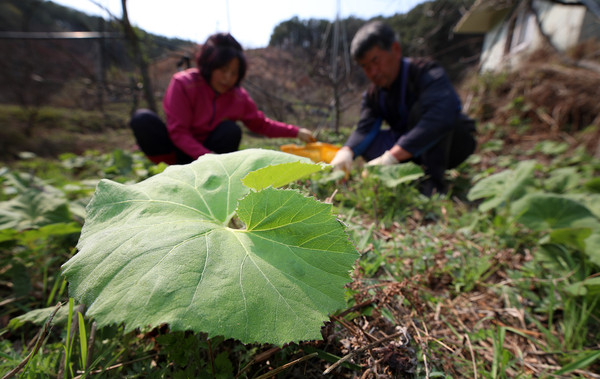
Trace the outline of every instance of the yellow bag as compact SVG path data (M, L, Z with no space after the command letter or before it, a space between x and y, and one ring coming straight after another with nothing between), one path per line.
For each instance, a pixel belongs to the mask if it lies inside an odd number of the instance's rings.
M340 148L336 146L327 143L317 142L312 143L308 143L304 146L292 144L283 145L280 147L281 151L292 154L309 158L314 162L321 162L330 163Z

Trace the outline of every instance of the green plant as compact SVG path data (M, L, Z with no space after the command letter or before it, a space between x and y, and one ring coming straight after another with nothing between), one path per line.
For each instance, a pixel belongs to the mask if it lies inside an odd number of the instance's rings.
M498 327L495 334L492 331L493 351L493 357L491 373L491 378L506 378L506 370L510 367L510 363L512 356L511 352L504 347L505 338L506 334L506 327Z
M354 169L349 178L345 177L343 172L339 171L331 172L312 182L311 188L315 193L327 196L335 194L334 198L340 208L347 209L357 209L367 214L378 222L388 225L395 221L405 219L410 212L410 205L416 203L420 206L426 206L428 199L420 194L415 184L417 180L424 176L423 170L416 164L410 162L391 166L367 166L360 172L361 167Z
M492 175L477 182L471 189L468 194L468 199L472 201L482 199L483 201L479 206L479 210L482 212L500 208L509 209L511 202L520 198L526 193L528 188L532 185L533 175L536 166L536 162L532 160L527 160L519 163L515 169L508 169Z
M274 189L322 168L303 159L283 153L264 150L246 150L225 155L208 155L187 166L171 166L162 173L142 182L128 186L102 180L88 207L88 213L78 246L79 252L63 266L63 273L70 283L69 290L73 297L89 306L87 314L94 317L100 326L124 322L127 331L137 327L169 323L171 330L190 330L206 332L211 337L219 335L247 342L255 341L282 344L289 341L319 338L321 325L329 313L344 306L344 284L350 280L348 272L358 256L340 224L331 213L331 206L306 197L297 191Z
M502 182L488 181L500 196L525 174L516 175L518 158L546 156L534 165L523 187L484 212L476 210L481 201L492 200L493 194L470 202L450 196L425 199L416 191L415 181L387 186L379 173L371 172L365 180L357 171L347 178L340 172L320 171L288 185L293 191L334 202L331 207L362 254L356 264L345 294L345 309L332 313L316 339L277 347L266 344L241 343L235 339L203 333L170 330L168 324L125 331L125 325L104 325L96 330L96 339L91 338L94 319L73 312L79 326L68 333L74 338L69 363L76 377L230 377L249 378L273 374L301 357L319 356L279 375L289 377L316 377L348 352L355 362L339 365L340 376L381 375L391 377L545 377L553 374L586 376L598 371L599 357L597 353L600 281L597 258L600 242L594 220L600 218L599 163L580 150L547 144L543 149L520 150L509 141L481 146L482 154L469 160L467 165L448 174L468 176L466 188L506 166L512 173ZM116 150L106 155L93 150L82 155L64 154L59 162L21 154L23 159L0 171L1 200L9 201L33 190L49 195L50 203L68 203L70 222L32 224L21 231L14 228L0 229L0 278L1 320L10 320L8 327L0 330L0 373L11 371L27 358L56 301L67 302L66 281L60 275L60 265L72 257L87 205L101 177L121 183L135 183L162 172L166 166L152 166L142 154ZM21 377L57 377L66 344L68 306L63 306L53 318L51 333L43 339L38 351L20 373ZM411 339L405 344L397 340L356 353L374 340L396 333L398 327L404 327ZM220 221L214 226L242 234L246 226L237 211L227 226ZM269 169L276 179L311 166L291 164ZM244 135L245 142L255 139L255 145L278 149L275 141ZM162 229L144 240L149 244L167 235ZM270 189L248 189L247 196L260 191L275 200ZM261 188L257 180L265 172L244 183ZM173 288L186 283L186 277L179 274ZM142 186L111 183L114 187L132 189ZM494 161L494 152L506 152ZM84 354L91 364L84 369ZM509 135L505 127L493 126Z
M569 351L585 350L593 345L597 339L593 337L593 325L598 321L600 282L597 278L600 271L600 219L594 204L596 194L586 193L585 176L580 173L594 169L589 167L537 167L544 171L539 180L535 179L535 164L532 160L520 163L514 170L507 170L483 179L474 186L469 194L471 199L486 199L479 206L480 212L495 212L495 225L504 226L498 230L524 226L531 236L537 236L537 248L533 254L534 260L531 265L525 265L520 273L513 273L514 278L526 281L530 285L521 287L521 296L526 296L534 307L531 314L525 311L526 316L544 335L545 342L539 345L544 349L552 348ZM574 362L591 362L586 360L575 361L571 358L565 359L566 367L571 367ZM541 322L535 313L545 314L545 323ZM534 278L547 278L543 282L531 280Z

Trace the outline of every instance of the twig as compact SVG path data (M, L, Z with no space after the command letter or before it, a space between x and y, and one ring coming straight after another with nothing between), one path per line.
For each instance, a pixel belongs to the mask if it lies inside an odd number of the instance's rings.
M326 198L324 202L328 204L332 204L333 202L333 200L338 191L338 189L335 189L333 193L330 196Z
M434 316L434 321L439 321L439 317L441 309L441 302L436 305L436 308Z
M469 328L464 324L457 312L454 308L451 308L452 313L456 316L456 319L457 321L464 330L466 332L470 332Z
M145 360L149 358L153 358L158 356L160 354L155 354L136 359L130 361L117 364L108 367L104 369L100 369L86 373L84 373L81 375L75 377L72 379L79 379L92 374L98 374L103 373L109 370L111 370L122 367L126 365L134 363ZM78 373L80 372L82 371L78 371Z
M97 329L97 325L96 321L93 321L91 327L90 335L88 341L88 345L87 360L85 368L87 370L89 370L91 363L94 347L96 333Z
M343 363L347 361L354 356L362 352L389 340L393 339L406 334L405 330L396 333L378 340L371 343L349 353L337 361L323 372L324 375L328 374L336 368Z
M269 358L274 354L280 351L281 347L276 346L266 351L259 354L257 354L253 360L253 362L261 362L268 359Z
M450 353L454 354L458 354L456 351L446 344L440 340L436 338L429 336L429 337L432 341L437 343L443 347L443 348L447 349Z
M367 379L372 372L373 374L373 370L372 368L368 368L361 376L361 379Z
M332 320L333 319L336 321L346 329L352 334L357 337L359 337L360 333L356 329L358 328L354 325L352 325L348 323L343 319L337 316L332 316Z
M312 358L318 355L318 352L314 352L288 363L281 366L268 373L262 375L256 378L257 379L266 379L276 375L281 372L296 364Z
M50 329L50 325L54 317L62 305L60 301L55 307L49 318L45 324L42 333L39 334L37 341L34 348L30 353L24 360L19 363L19 365L5 375L2 379L7 379L12 377L16 375L20 370L24 368L37 352L41 346L42 342L44 341L48 334Z
M465 333L464 335L467 341L469 350L470 352L473 366L474 374L474 378L476 379L478 378L477 367L475 360L473 348L468 333Z
M32 339L26 346L26 348L28 351L33 349L37 343L38 341L39 336L43 333L44 329L43 328L39 330L38 330Z
M347 309L339 314L338 317L343 317L349 313L356 311L359 309L366 307L374 303L376 301L373 299L371 299L364 302L357 304L352 307Z
M423 361L425 369L425 377L429 379L429 369L427 360L427 356L426 352L425 345L423 342L423 338L422 338L419 330L412 319L411 318L411 323L413 327L416 331L420 341L419 341L423 349Z
M258 354L253 357L248 364L245 365L238 373L235 377L236 379L252 365L259 362L263 361L269 358L274 354L280 351L282 349L281 348L277 346Z
M531 363L527 363L527 365L537 368L553 370L553 371L558 370L562 368L561 366L550 365L544 364ZM592 378L596 379L600 379L600 375L592 372L580 369L576 369L572 371L573 373L578 374ZM560 376L558 377L562 377L564 376Z
M357 337L359 337L361 334L367 338L371 342L376 340L377 339L365 330L359 325L357 325L354 323L347 322L342 318L339 316L332 316L332 319L338 322L339 323L351 333Z
M17 297L15 298L9 298L2 301L0 301L0 306L5 306L13 302L23 299L23 297Z
M216 377L216 373L214 365L214 360L211 342L210 338L207 338L208 351L213 378Z

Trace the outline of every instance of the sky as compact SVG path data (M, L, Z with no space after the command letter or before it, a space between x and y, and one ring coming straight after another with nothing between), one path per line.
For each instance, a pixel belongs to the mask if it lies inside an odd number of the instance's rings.
M172 38L180 38L202 44L214 32L229 32L246 48L258 48L267 46L273 29L280 23L296 16L301 19L320 19L335 20L338 4L340 17L345 18L352 16L364 19L369 19L376 16L391 16L397 13L406 13L424 0L250 0L127 0L127 7L129 18L132 24L150 33ZM50 0L56 3L82 11L89 14L110 18L110 14L97 5L101 5L108 10L113 16L121 18L121 0Z

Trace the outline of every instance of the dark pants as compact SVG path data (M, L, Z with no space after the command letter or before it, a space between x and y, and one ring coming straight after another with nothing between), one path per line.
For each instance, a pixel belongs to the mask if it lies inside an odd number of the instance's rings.
M466 159L469 155L473 153L476 147L476 143L473 133L475 129L474 121L463 116L457 125L454 131L450 132L434 145L417 157L411 158L411 161L422 166L426 175L420 184L420 192L429 197L434 193L447 193L447 186L444 177L446 170L456 167ZM388 129L380 131L371 144L363 154L363 157L368 161L377 158L387 150L391 149L401 135Z
M165 123L153 111L146 109L140 109L134 113L130 121L130 126L132 129L136 140L139 147L150 160L156 164L163 162L170 164L186 164L192 162L194 159L182 151L173 144L169 136ZM220 123L211 133L206 140L202 143L205 147L218 154L233 152L238 150L241 139L242 132L240 127L233 121L226 120Z

